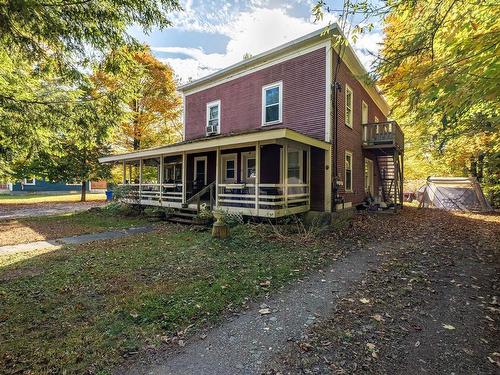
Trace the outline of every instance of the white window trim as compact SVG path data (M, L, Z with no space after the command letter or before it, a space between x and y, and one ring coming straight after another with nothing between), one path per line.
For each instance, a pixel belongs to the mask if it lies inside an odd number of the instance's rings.
M266 126L271 125L282 123L283 103L283 81L278 81L280 82L275 82L262 87L262 104L261 108L262 116L262 126ZM270 89L278 86L279 90L279 110L278 114L279 116L277 121L266 122L266 100L265 102L266 96L266 90Z
M353 169L354 171L353 164L353 153L349 151L345 151L344 164L344 187L346 192L352 193L353 191ZM351 160L351 166L350 185L350 189L347 189L347 165L346 158L347 160L347 155L349 155Z
M207 156L197 156L199 157L194 157L194 179L196 179L197 173L197 161L202 160L204 160L204 185L207 185Z
M379 123L379 120L377 116L374 116L374 121L375 123Z
M297 183L304 183L303 168L303 150L299 148L295 148L289 147L287 151L288 153L293 152L298 152L299 168L299 182ZM288 175L288 165L286 166L287 170L287 183L290 183L290 178ZM287 163L289 159L287 154Z
M353 91L350 86L346 85L345 92L345 101L344 105L345 109L344 118L345 125L351 128L353 128L353 114L354 114L353 110L353 106L354 100ZM348 100L347 102L348 92L350 92L351 96L350 106L348 106ZM351 112L350 120L349 122L347 121L348 117L347 115L348 109L349 108Z
M255 179L256 178L248 177L247 178L249 169L248 166L248 159L252 159L256 160L256 155L254 151L248 151L250 152L245 152L241 153L241 170L244 174L241 179L247 182L249 181L254 183Z
M210 116L210 112L209 110L211 107L218 106L218 121L217 134L220 134L221 128L221 100L218 100L207 103L206 108L206 134L208 137L208 133L207 129L209 125Z
M23 185L27 185L32 186L36 185L36 178L31 179L34 181L30 183L27 182L27 178L24 178L23 183Z
M362 101L361 110L361 123L364 124L368 123L369 115L369 109L368 104L364 101ZM364 120L363 117L364 110L366 107L366 117Z
M221 155L222 165L222 173L223 181L226 182L235 182L237 179L237 155L236 153L232 153L230 154L223 154ZM230 160L234 161L234 177L232 178L228 178L227 175L227 161L231 161Z

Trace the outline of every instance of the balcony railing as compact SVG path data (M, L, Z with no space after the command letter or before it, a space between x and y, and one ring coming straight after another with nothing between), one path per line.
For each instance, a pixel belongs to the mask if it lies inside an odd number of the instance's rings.
M397 122L393 121L386 122L363 124L363 146L366 148L396 148L402 150L404 147L404 135Z

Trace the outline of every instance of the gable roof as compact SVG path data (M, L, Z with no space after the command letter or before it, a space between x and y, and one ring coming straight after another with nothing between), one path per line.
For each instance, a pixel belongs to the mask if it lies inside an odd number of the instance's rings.
M325 33L325 27L318 30L247 59L243 60L228 67L178 87L180 91L187 95L193 92L201 90L206 86L216 85L220 81L226 81L236 78L248 70L253 69L271 60L304 47L310 46L321 41L327 42L330 37L328 33ZM342 60L355 76L364 76L368 74L365 68L357 56L352 46L348 43L343 55ZM382 94L376 86L361 82L364 87L381 110L387 115L389 111L389 106ZM345 37L335 22L328 29L329 33L334 33L339 34Z

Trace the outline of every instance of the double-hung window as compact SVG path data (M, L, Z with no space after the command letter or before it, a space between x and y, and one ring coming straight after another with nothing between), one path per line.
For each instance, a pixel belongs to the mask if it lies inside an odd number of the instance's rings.
M221 108L221 104L220 100L218 100L207 104L207 115L206 134L209 135L216 134L220 134L220 122Z
M255 152L246 152L241 154L241 162L242 166L241 170L242 170L244 174L242 179L247 183L255 181L256 173L256 163Z
M302 183L302 166L303 168L302 150L290 149L289 148L287 158L287 175L289 184L295 184Z
M36 182L35 178L25 178L23 182L24 185L35 185L36 183Z
M222 159L223 175L224 182L235 182L237 178L237 155L235 154L224 154L226 155L222 155Z
M347 151L345 153L345 175L344 173L345 179L345 183L344 187L346 192L351 192L353 191L353 187L352 185L353 181L352 170L353 156L351 152Z
M283 90L283 86L281 81L262 87L262 125L269 125L278 123L282 122Z
M353 126L353 93L352 89L348 86L346 84L345 95L345 123L348 127L352 128Z

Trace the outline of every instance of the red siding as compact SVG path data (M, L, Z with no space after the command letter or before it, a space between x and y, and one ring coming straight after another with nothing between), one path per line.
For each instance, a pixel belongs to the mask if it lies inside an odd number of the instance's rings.
M368 152L362 150L362 142L361 109L363 100L368 106L368 122L375 122L375 116L381 121L385 121L386 119L382 112L368 94L361 84L343 63L339 70L338 81L342 84L342 89L338 96L338 166L337 174L345 185L345 151L350 151L353 155L353 193L345 192L344 186L340 186L339 192L344 198L346 202L360 203L365 197L364 182L364 157L369 158L374 160L374 192L376 196L378 192L378 180L376 162L374 157ZM347 83L353 92L353 129L345 125L345 89Z
M205 137L206 119L206 104L216 100L221 100L221 134L240 132L261 128L262 86L283 80L283 122L269 127L286 127L316 138L324 140L325 134L325 111L326 73L325 47L274 65L193 94L186 96L185 101L185 140Z

